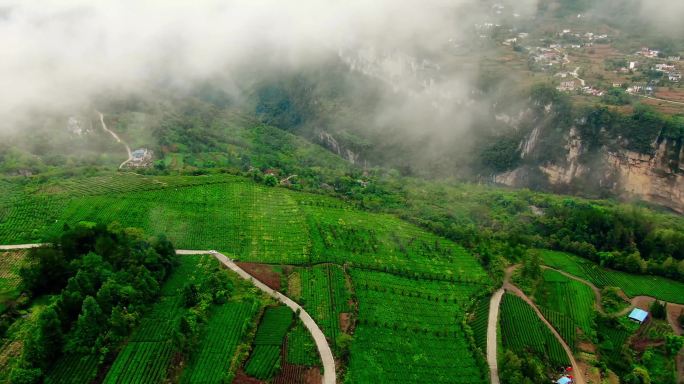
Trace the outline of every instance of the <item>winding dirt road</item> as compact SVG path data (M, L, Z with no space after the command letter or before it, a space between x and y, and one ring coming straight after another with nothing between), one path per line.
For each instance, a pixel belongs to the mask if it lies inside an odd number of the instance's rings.
M505 292L503 288L501 288L494 293L490 301L487 334L487 359L490 371L490 378L491 384L499 384L497 353L497 326L498 322L500 305L503 295Z
M602 295L601 290L592 283L586 280L561 270L546 266L542 266L542 268L555 271L569 278L584 284L591 288L596 297L595 304L596 309L602 314L607 314L602 306ZM681 313L684 312L684 305L659 300L667 304L668 309L666 318L676 335L682 335L683 331L678 322L677 313ZM635 296L631 298L628 297L622 293L626 299L630 302L630 306L615 314L615 316L623 316L627 314L635 308L639 307L643 309L647 309L657 299L649 296Z
M519 265L514 265L506 269L503 287L494 294L490 302L490 306L487 335L487 358L490 371L491 380L493 384L499 384L497 356L497 339L496 335L500 302L504 292L504 290L512 293L524 300L529 305L530 305L539 318L553 334L567 354L572 366L575 378L575 384L586 384L583 373L574 357L572 351L567 344L556 330L546 319L542 314L534 302L517 287L510 282L511 275Z
M112 130L108 129L104 121L104 117L101 112L97 111L99 115L100 121L103 129L111 135L117 142L123 144L127 152L128 157L125 161L120 164L119 169L123 168L124 165L133 160L132 153L130 148L127 143L120 139L120 137Z

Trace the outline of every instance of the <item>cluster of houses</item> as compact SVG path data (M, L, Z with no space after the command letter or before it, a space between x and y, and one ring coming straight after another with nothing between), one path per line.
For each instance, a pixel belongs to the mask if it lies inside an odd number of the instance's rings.
M676 66L672 64L667 64L661 63L655 65L654 69L655 71L665 73L669 81L675 82L679 82L682 77L681 72L679 72Z
M659 57L660 53L661 52L657 50L653 50L647 47L643 47L641 50L636 52L635 54L638 55L648 58L655 58Z
M580 92L583 94L600 97L604 95L606 92L600 89L588 86L582 86L579 80L569 80L567 81L562 81L559 86L556 87L557 90L563 92Z
M530 53L531 57L535 63L539 64L543 69L548 69L553 67L554 65L559 66L568 61L566 55L557 48L551 48L537 47L532 49Z

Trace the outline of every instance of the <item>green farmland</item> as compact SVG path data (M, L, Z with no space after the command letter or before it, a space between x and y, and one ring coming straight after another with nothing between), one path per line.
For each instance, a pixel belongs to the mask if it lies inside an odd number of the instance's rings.
M580 329L585 335L591 336L595 334L594 318L595 314L595 294L587 285L567 277L553 270L544 270L542 277L542 285L536 290L535 299L545 316L561 334L568 344L574 346L576 329Z
M540 356L545 356L549 363L559 367L569 364L568 358L561 345L550 330L546 326L538 317L534 311L525 301L514 295L510 294L505 294L501 303L500 324L502 332L503 344L505 348L518 352L525 352L534 353Z
M679 282L658 276L637 275L603 268L592 262L567 253L547 250L542 250L542 262L550 267L559 269L586 280L601 288L610 286L619 287L630 297L642 295L654 297L661 300L680 304L684 304L684 283Z

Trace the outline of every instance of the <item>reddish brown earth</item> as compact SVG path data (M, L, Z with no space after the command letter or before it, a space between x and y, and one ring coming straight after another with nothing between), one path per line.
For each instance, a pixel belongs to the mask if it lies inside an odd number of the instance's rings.
M265 383L255 378L251 377L246 374L241 370L237 373L237 374L232 383L235 384L263 384Z
M581 351L594 354L596 353L596 349L595 345L591 343L586 341L583 341L579 343L578 347Z
M274 384L321 384L322 381L322 377L320 373L320 369L316 367L312 368L304 366L284 364L278 376L273 381Z
M259 280L272 289L279 291L281 287L281 278L280 274L276 272L268 265L255 263L237 262L236 264L245 271Z
M351 324L350 313L340 313L339 315L339 319L340 327L342 332L349 333L351 326Z

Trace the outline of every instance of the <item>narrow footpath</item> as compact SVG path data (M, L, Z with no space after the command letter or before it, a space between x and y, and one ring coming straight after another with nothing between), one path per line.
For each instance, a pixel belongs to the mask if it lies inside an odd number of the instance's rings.
M108 129L104 121L104 116L101 112L97 111L99 115L100 121L103 129L111 135L116 141L124 146L127 152L128 157L125 161L120 164L119 169L123 168L125 164L133 160L132 153L130 148L127 143L120 139L120 137L112 130Z

